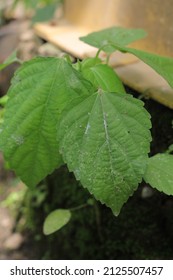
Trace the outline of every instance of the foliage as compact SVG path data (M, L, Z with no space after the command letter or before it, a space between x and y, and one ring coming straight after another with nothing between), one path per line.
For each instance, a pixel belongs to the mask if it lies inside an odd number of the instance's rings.
M71 217L71 212L67 209L57 209L59 210L55 210L50 213L45 220L44 224L43 231L45 235L49 235L49 234L53 233L61 228L65 225L67 224Z
M173 58L161 56L132 48L128 47L125 46L133 41L136 41L136 39L145 37L146 34L139 29L132 31L131 29L126 32L126 28L121 28L122 32L122 34L120 37L119 32L117 37L117 29L115 29L115 38L117 38L118 39L114 39L112 32L108 32L109 29L106 29L99 32L96 32L92 33L85 37L81 37L80 39L85 42L93 46L98 47L101 51L101 49L110 54L111 53L117 50L118 50L125 53L130 53L136 56L150 66L164 78L169 83L172 88L173 86L173 73L172 69L173 65ZM129 40L129 38L132 33L132 39L134 40ZM106 40L103 40L104 35L105 33ZM93 35L95 38L95 40L93 40ZM119 29L118 27L118 31L120 32Z
M147 168L143 179L153 187L159 189L157 190L162 191L165 193L169 195L173 195L173 171L172 173L173 167L173 156L169 154L156 154L156 155L150 158L149 157Z
M21 63L21 62L17 57L17 51L15 51L1 64L0 65L0 70L2 70L11 64L15 62Z
M35 14L32 19L32 22L33 24L37 22L43 22L48 21L53 18L55 11L58 6L57 3L52 3L54 4L45 5L47 6L41 7L36 9Z
M149 152L150 134L149 130L150 126L149 116L143 108L142 102L124 94L116 93L111 93L100 90L87 98L79 98L72 101L63 114L59 129L60 151L63 155L63 159L67 164L70 171L73 171L77 179L81 181L82 185L87 188L96 198L110 207L113 211L116 216L122 205L134 191L137 187L139 182L141 182L146 167L147 153ZM138 116L138 121L135 120L135 116Z
M145 110L143 102L126 93L121 81L115 72L98 58L99 51L96 58L86 59L73 65L65 58L43 58L39 57L25 63L17 70L8 93L9 99L5 108L4 121L1 126L0 147L4 154L5 159L16 173L28 186L33 188L43 179L55 169L66 163L69 169L82 184L98 200L110 207L115 215L118 215L122 206L133 193L143 178L156 188L158 183L151 180L152 174L149 170L154 167L149 163L153 160L148 159L151 138L150 131L151 125L149 113ZM127 44L146 35L143 30L131 30L119 28L112 28L89 35L82 40L107 52L108 56L115 50L132 53L148 64L172 85L173 65L173 59L168 58L126 47ZM173 179L170 173L163 179L162 186L157 188L173 195L173 190L167 191L166 184ZM161 168L170 164L170 154L169 157L160 156Z
M100 31L91 33L85 37L81 37L80 39L88 44L100 49L103 49L105 52L110 53L114 52L116 50L116 46L125 46L133 42L143 38L147 36L147 33L142 29L129 29L121 27L112 27Z
M14 0L13 7L15 7L18 3L22 2L26 8L27 9L31 9L34 11L34 15L32 19L32 23L48 21L52 19L55 12L58 7L63 1L63 0L25 0Z
M18 4L20 2L21 2L28 8L33 8L33 9L39 6L43 6L50 5L50 4L62 2L64 0L23 0L25 1L21 0L14 0L14 4L13 4L14 6Z

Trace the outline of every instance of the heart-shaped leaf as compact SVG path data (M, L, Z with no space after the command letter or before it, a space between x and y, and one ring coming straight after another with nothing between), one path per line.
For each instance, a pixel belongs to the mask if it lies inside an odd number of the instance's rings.
M67 164L70 171L73 171L77 179L81 181L82 185L87 188L96 198L111 208L115 215L118 214L122 206L137 187L139 182L141 182L146 166L151 138L149 130L151 126L149 114L143 107L143 103L129 95L104 92L101 90L87 98L78 98L70 103L70 108L68 105L63 114L59 128L59 133L60 149L64 160Z
M0 149L2 150L6 160L10 164L10 168L15 170L16 174L30 187L34 186L41 180L63 163L62 159L59 153L59 144L57 140L57 124L62 111L66 105L70 102L72 98L84 95L89 95L92 89L92 85L82 77L82 75L78 72L68 63L64 59L56 58L37 58L23 64L19 69L13 79L11 88L8 93L9 99L6 106L4 117L4 121L1 127L0 134Z
M67 224L69 221L71 217L71 212L67 209L59 209L52 211L46 218L44 222L43 229L43 231L45 235L49 235L57 231Z

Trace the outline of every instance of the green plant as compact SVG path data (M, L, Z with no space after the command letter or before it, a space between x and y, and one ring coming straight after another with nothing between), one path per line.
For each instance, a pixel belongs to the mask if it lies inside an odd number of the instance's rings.
M55 11L56 11L60 4L62 4L63 0L24 0L14 0L12 7L13 9L18 3L22 2L23 5L24 3L25 8L33 11L32 23L48 21L52 19L54 15Z
M118 215L122 206L137 188L139 183L144 179L159 190L169 194L173 194L173 177L171 171L173 167L173 156L169 154L158 155L149 158L151 136L150 131L151 125L150 116L143 106L143 102L126 93L123 84L117 75L108 64L100 60L99 53L103 49L107 54L107 62L111 53L117 50L132 53L149 65L167 80L173 88L173 59L126 47L130 43L147 35L143 30L127 29L114 27L99 32L95 32L80 39L100 49L95 58L88 58L73 65L67 57L61 58L50 57L46 58L38 57L24 63L16 72L8 93L8 101L5 107L4 119L0 129L0 148L10 166L28 187L34 188L37 184L55 169L64 164L75 174L76 179L81 181L82 185L98 200L110 207L115 215ZM70 220L70 215L68 211L68 216L66 221Z
M0 70L2 70L11 64L15 62L21 63L21 59L20 61L17 57L17 51L15 51L12 53L11 54L1 65L0 63Z
M33 8L37 7L36 8L40 6L44 6L49 5L53 3L57 3L56 4L60 2L63 2L63 0L23 0L25 1L21 0L14 0L13 3L14 6L21 2L28 8Z
M15 62L20 63L18 64L22 63L21 60L20 61L17 57L17 51L14 51L4 62L0 64L0 71L7 67L11 64ZM8 96L6 95L0 98L0 125L3 121L4 108L3 108L7 102L8 98Z

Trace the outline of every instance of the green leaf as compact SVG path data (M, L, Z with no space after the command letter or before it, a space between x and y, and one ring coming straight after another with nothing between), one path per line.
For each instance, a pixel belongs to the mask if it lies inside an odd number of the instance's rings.
M11 64L15 62L19 62L19 60L16 55L17 52L15 51L3 62L5 63L0 64L0 70L2 70Z
M82 61L78 60L76 60L78 61L71 66L75 67L73 68L79 71L80 71L84 69L88 69L98 64L101 64L102 62L102 60L100 58L96 57L89 57L91 58L86 58L83 60Z
M4 107L6 104L9 98L6 94L5 96L1 97L0 100L0 105Z
M145 37L145 31L138 29L129 29L118 27L112 27L114 28L107 29L100 31L92 33L84 37L79 38L88 44L102 49L106 52L111 53L117 50L124 52L130 53L136 56L150 66L159 74L169 83L172 88L173 86L173 58L161 56L156 54L150 53L132 48L126 47L126 45L132 42L141 38Z
M57 3L61 3L64 1L62 0L23 0L25 1L21 0L13 0L12 7L13 8L15 8L18 3L22 2L22 3L26 8L31 9L29 8L34 9L40 6L45 5L43 6L48 5L54 3L59 4Z
M61 113L65 106L70 102L72 98L90 94L91 84L87 81L69 64L64 59L56 58L37 58L23 64L21 68L17 71L8 94L9 98L4 115L4 121L1 127L0 142L0 148L3 152L6 160L10 163L10 168L15 170L16 174L29 186L32 187L63 163L62 159L59 153L59 144L56 138L57 124Z
M56 4L58 3L53 3L55 4L46 5L45 7L39 8L36 9L36 12L33 18L32 17L32 22L33 24L39 22L43 22L48 21L52 19L54 14L56 10L58 5Z
M143 51L131 48L123 47L117 47L117 49L123 52L127 52L132 54L136 56L147 64L152 68L159 74L169 83L172 88L173 86L173 58L161 56L156 54L150 53Z
M78 98L72 101L70 105L65 110L62 116L59 128L60 149L64 160L67 164L70 171L73 171L76 177L96 198L111 208L115 215L118 215L122 206L133 193L142 178L145 171L151 138L149 129L151 125L148 112L143 107L143 103L129 95L105 92L101 90L87 98Z
M126 93L123 85L120 79L112 68L105 64L96 64L96 65L89 67L82 67L81 70L82 73L85 78L87 79L95 86L96 90L100 88L106 91L113 92L117 92Z
M112 27L103 30L91 33L86 36L82 37L79 39L90 45L94 46L98 48L104 48L105 53L106 52L111 53L115 51L115 47L111 46L113 44L117 44L123 46L125 46L137 40L144 38L147 34L143 29L129 29L121 27Z
M144 180L152 186L152 187L157 189L169 195L173 195L173 155L167 154L156 154L156 155L148 159L148 163L146 171L144 175Z
M43 228L43 232L45 235L49 235L57 231L67 224L69 221L71 217L71 212L69 210L63 209L58 209L53 211L46 217L46 218L44 222Z
M173 153L173 144L171 144L168 148L166 152L168 154L169 154Z
M80 61L81 65L82 70L91 68L92 67L102 63L102 61L99 57L95 56L97 57L92 57L84 59L81 63Z

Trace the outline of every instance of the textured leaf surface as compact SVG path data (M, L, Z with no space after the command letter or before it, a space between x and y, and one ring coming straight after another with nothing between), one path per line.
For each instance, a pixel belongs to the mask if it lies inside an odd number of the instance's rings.
M59 144L57 140L57 123L62 110L72 98L82 95L88 95L91 84L83 79L80 74L69 64L63 59L51 58L38 58L23 64L14 77L13 82L8 94L9 98L6 108L3 125L1 126L0 143L0 148L3 152L6 160L15 171L28 186L33 186L51 172L63 162L58 152L59 150Z
M173 195L173 155L165 154L158 154L148 159L148 163L146 171L144 176L144 180L152 186L152 187L157 189L169 195Z
M120 79L112 68L105 64L99 64L89 67L83 67L82 69L82 73L85 78L92 82L93 85L98 89L100 88L106 91L112 92L116 92L125 93L125 90L123 85Z
M111 53L115 51L115 48L110 45L113 44L117 44L123 46L125 46L137 40L144 38L147 34L144 30L140 29L129 29L121 27L112 27L103 30L91 33L86 36L80 38L80 40L84 41L85 43L89 44L98 48L103 48L104 46L104 51Z
M43 227L43 231L45 235L48 235L53 233L60 229L68 223L71 217L71 212L69 210L63 209L57 209L59 210L55 210L49 214L45 220Z
M67 108L62 117L59 133L60 147L64 160L67 164L70 171L73 171L76 177L96 198L111 208L115 215L118 214L123 204L134 191L141 180L146 168L147 154L149 152L150 134L149 128L151 126L148 113L143 107L143 103L129 95L104 92L100 91L87 98L78 98L71 103L71 109Z

